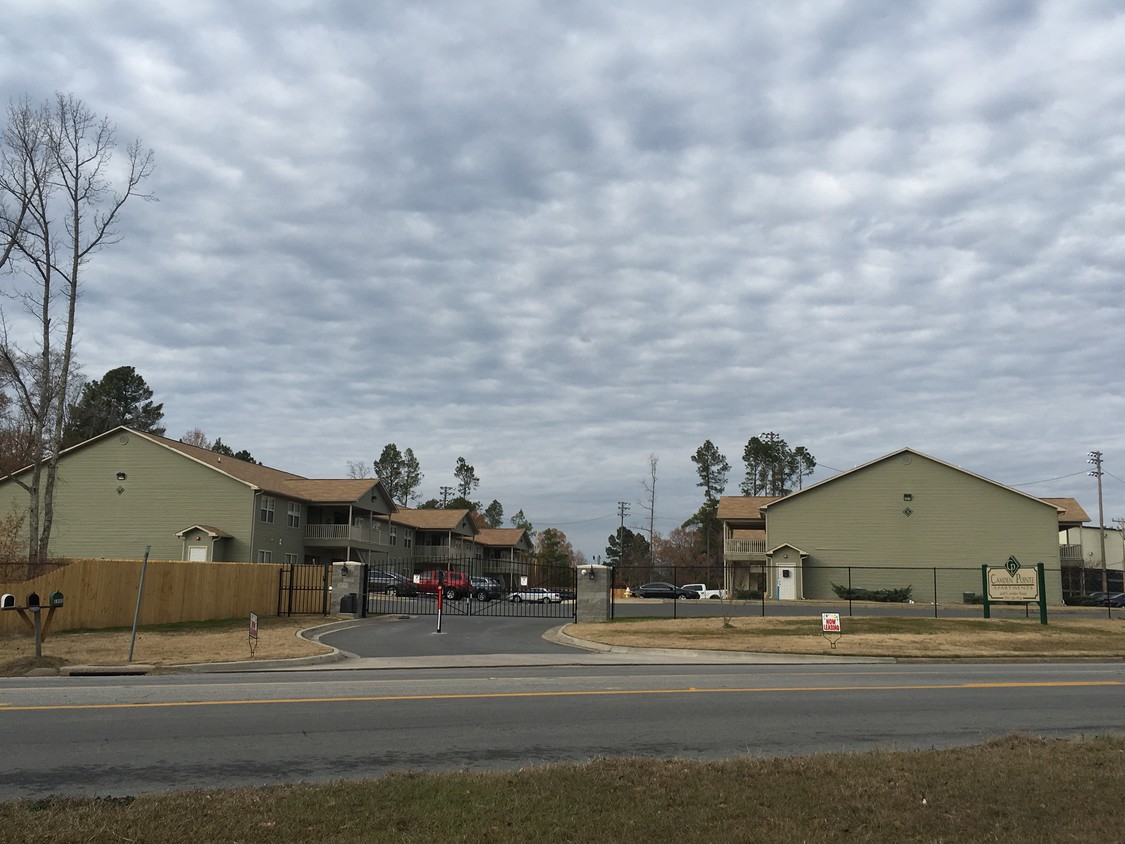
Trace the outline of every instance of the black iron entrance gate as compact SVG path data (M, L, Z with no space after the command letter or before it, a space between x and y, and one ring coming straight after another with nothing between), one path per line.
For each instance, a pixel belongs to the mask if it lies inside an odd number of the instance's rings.
M537 566L528 564L523 572L493 572L489 574L470 574L472 590L443 588L442 613L449 616L464 615L491 617L534 617L573 620L576 616L577 573L574 569ZM365 594L360 604L367 615L385 614L418 615L437 614L439 582L432 572L470 572L483 569L479 561L457 562L441 569L398 570L367 566L364 577Z
M279 572L278 615L328 614L330 593L331 569L330 565L290 564L282 567Z

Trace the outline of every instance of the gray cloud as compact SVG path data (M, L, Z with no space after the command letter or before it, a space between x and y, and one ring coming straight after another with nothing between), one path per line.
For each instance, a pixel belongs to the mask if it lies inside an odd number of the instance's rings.
M0 68L11 96L73 92L157 151L156 203L129 207L120 242L91 263L80 314L82 362L91 378L116 365L135 365L164 402L171 435L198 427L278 467L315 476L343 474L348 460L371 460L391 440L419 454L428 496L451 480L456 457L467 457L483 479L480 495L566 531L587 554L602 553L618 500L639 501L649 453L660 456L658 529L675 528L700 504L690 454L710 437L734 464L728 491L737 491L745 440L768 429L806 446L827 466L843 470L906 444L998 480L1040 495L1072 495L1097 510L1084 452L1102 449L1109 472L1125 450L1119 377L1123 355L1125 18L1112 3L717 3L704 14L677 4L405 3L113 3L107 10L58 1L13 9L0 39ZM1107 515L1125 515L1125 483L1106 476Z

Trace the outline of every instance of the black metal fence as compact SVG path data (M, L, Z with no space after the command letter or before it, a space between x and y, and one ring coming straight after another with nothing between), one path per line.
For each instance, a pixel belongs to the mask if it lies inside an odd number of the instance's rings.
M795 565L790 566L743 563L723 567L669 566L618 567L613 575L614 616L633 615L682 616L819 614L822 610L840 611L850 615L983 615L981 567L944 567ZM645 594L661 594L659 590L641 588L657 581L679 586L695 584L706 588L703 599L644 598ZM1056 568L1045 570L1047 603L1057 605L1064 601L1062 572ZM992 605L1000 612L1030 614L1031 601Z
M575 568L504 561L489 564L475 558L450 558L438 564L431 560L425 563L400 563L385 567L373 565L365 567L365 591L361 605L364 614L432 615L438 612L438 591L442 592L441 607L443 614L494 617L533 617L571 619L575 617L577 588ZM433 572L443 572L441 588L436 584ZM462 577L447 577L446 572L467 575L468 583Z

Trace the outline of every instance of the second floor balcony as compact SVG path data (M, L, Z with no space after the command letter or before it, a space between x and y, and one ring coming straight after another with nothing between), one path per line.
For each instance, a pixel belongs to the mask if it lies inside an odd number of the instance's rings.
M339 544L354 544L383 545L387 544L387 532L379 526L373 527L357 525L337 524L306 524L304 536L308 543L319 543L332 545Z
M746 561L764 561L766 552L766 539L758 539L732 538L725 541L724 546L724 558L729 560Z

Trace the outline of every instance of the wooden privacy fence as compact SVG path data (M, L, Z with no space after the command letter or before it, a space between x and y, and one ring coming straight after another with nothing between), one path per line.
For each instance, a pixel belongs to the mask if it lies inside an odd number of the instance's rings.
M144 591L139 623L145 625L249 616L252 611L261 616L275 616L278 612L278 593L281 565L266 563L210 563L149 560L145 575ZM142 564L140 560L74 560L53 571L29 580L0 582L0 593L14 594L17 605L24 605L28 593L37 593L45 606L50 593L63 592L65 604L56 612L51 631L129 627L133 623ZM25 630L16 612L0 612L0 634Z

